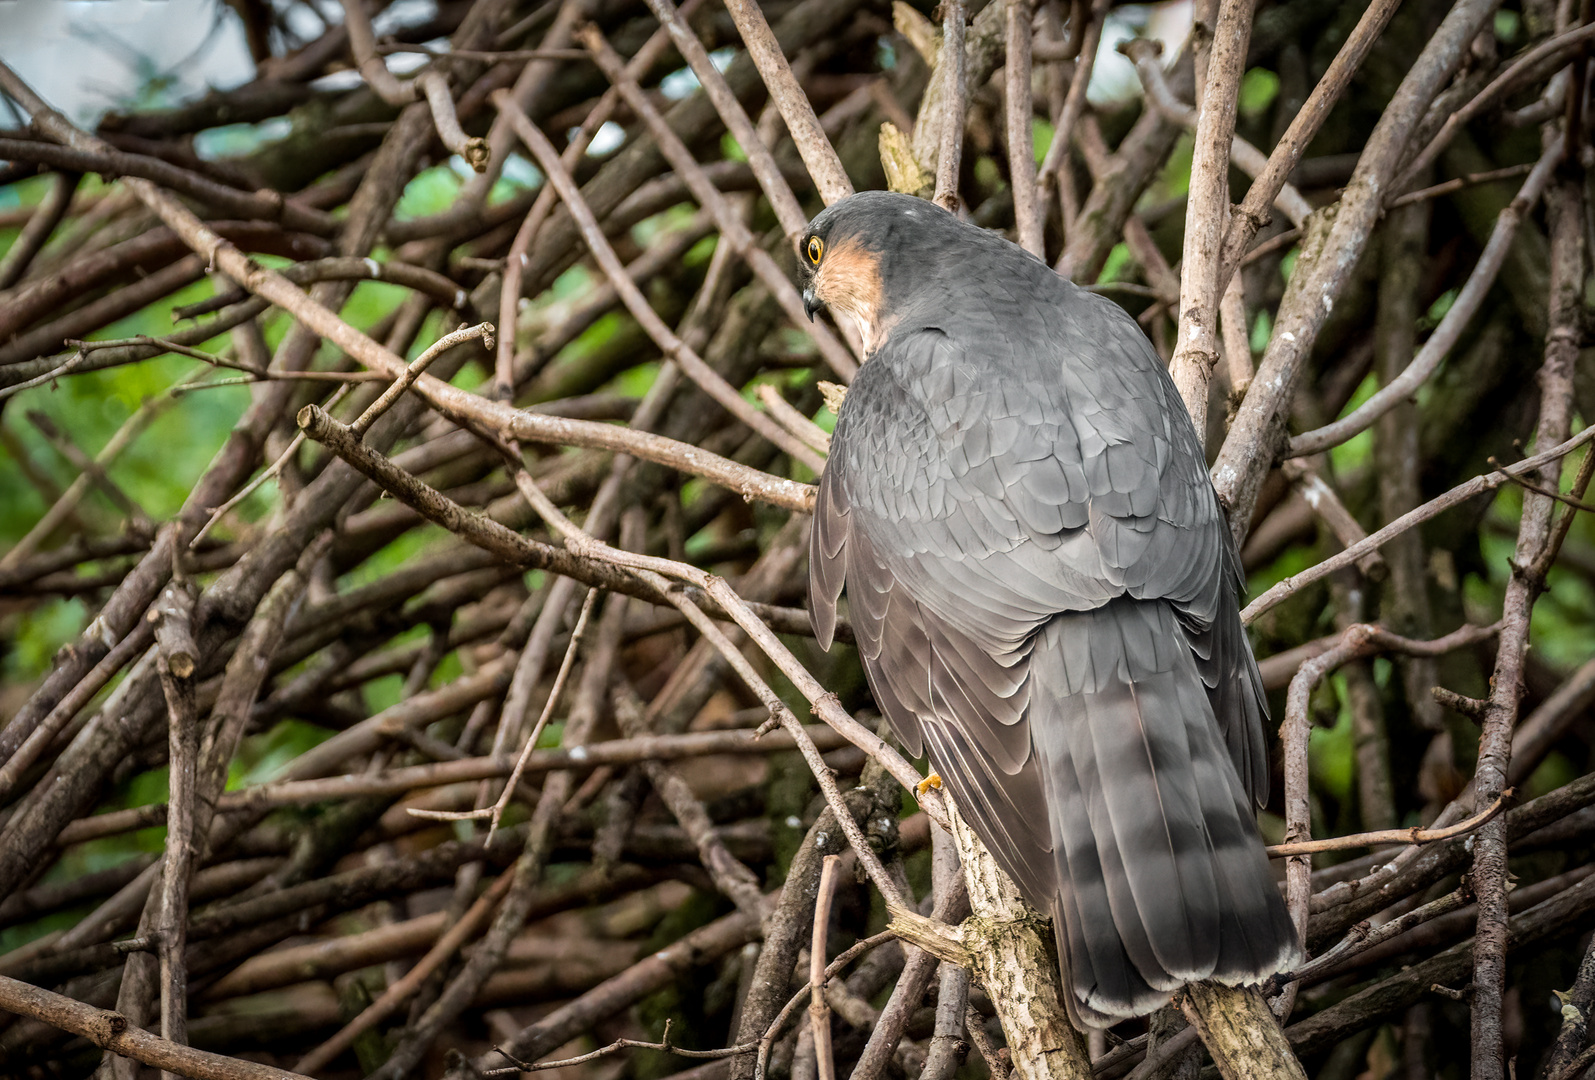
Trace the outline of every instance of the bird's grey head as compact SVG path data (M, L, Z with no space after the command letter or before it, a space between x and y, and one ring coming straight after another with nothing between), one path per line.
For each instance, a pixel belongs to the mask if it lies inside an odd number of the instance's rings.
M868 354L901 315L905 305L931 283L949 281L957 275L959 245L969 243L971 234L983 235L985 231L960 223L955 216L926 200L903 194L869 191L840 200L815 217L800 240L798 254L805 306L811 318L822 304L855 320Z

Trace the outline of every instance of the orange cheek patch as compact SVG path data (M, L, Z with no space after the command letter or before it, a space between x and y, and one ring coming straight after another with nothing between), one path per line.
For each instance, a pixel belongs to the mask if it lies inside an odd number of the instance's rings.
M881 287L878 257L855 242L848 241L826 254L814 278L815 296L831 307L847 313L859 321L862 328L873 328L881 306Z

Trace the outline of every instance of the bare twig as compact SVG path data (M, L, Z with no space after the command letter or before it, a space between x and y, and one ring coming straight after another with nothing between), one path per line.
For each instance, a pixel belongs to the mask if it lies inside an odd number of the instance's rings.
M768 383L761 383L757 388L758 396L772 416L788 430L818 452L828 454L830 447L830 434L788 403L775 386Z
M527 263L527 253L555 204L556 193L552 185L545 185L520 226L504 260L504 279L500 295L499 324L504 330L499 339L496 366L495 395L508 401L515 389L512 368L515 346L514 329L522 292L522 275ZM619 102L619 91L612 88L600 98L562 154L561 161L569 169L573 169L590 146L594 136L611 118ZM626 72L633 77L640 77L658 60L671 41L666 28L661 27L626 64ZM703 0L688 0L683 13L696 9ZM584 59L588 54L582 50L558 50Z
M1534 163L1525 163L1461 176L1404 194L1391 201L1387 209L1393 210L1416 203L1444 197L1455 192L1471 186L1515 178L1528 175L1534 169Z
M1199 127L1198 111L1178 100L1168 85L1160 61L1161 45L1149 39L1137 38L1124 43L1120 49L1134 64L1149 99L1156 108L1173 122L1194 131ZM1230 162L1246 174L1257 177L1267 170L1267 160L1260 150L1238 134L1233 134L1228 150ZM1287 182L1281 186L1274 198L1274 207L1286 215L1293 225L1299 227L1311 212L1311 206L1294 185Z
M1534 472L1552 461L1556 461L1595 439L1595 425L1560 444L1506 468L1467 481L1403 516L1359 542L1299 574L1288 577L1255 599L1242 612L1243 621L1248 623L1309 584L1355 562L1369 551L1376 550L1391 538L1481 493L1496 489L1510 477Z
M853 193L853 187L835 150L821 127L810 103L794 76L781 48L758 5L751 0L727 0L725 5L776 104L801 157L824 201L829 205Z
M1510 578L1504 593L1501 629L1474 779L1475 799L1496 799L1506 788L1508 762L1517 719L1532 609L1545 584L1540 561L1553 542L1552 516L1555 500L1532 492L1526 494ZM1566 439L1573 421L1573 382L1586 270L1585 223L1581 178L1565 172L1547 196L1551 228L1550 293L1536 440L1541 445ZM1472 1072L1479 1080L1502 1080L1506 1072L1502 1009L1506 975L1508 870L1506 836L1499 821L1485 825L1474 838L1472 886L1479 902L1473 961ZM1541 486L1556 490L1561 464L1546 462L1533 474ZM1559 149L1561 138L1547 131L1546 144Z
M1066 234L1072 230L1078 209L1067 195L1066 172L1070 147L1075 137L1075 129L1087 107L1086 95L1091 79L1107 7L1105 3L1093 2L1088 9L1083 2L1074 4L1075 17L1071 23L1085 19L1084 27L1071 25L1071 41L1078 48L1075 66L1061 112L1054 123L1054 138L1039 168L1040 199L1044 206L1050 190L1056 189L1063 213Z
M1337 494L1312 467L1298 460L1292 460L1282 464L1282 471L1292 485L1343 546L1350 547L1366 540L1368 534L1346 507ZM1358 560L1358 568L1366 577L1382 576L1385 571L1384 561L1378 550L1369 552Z
M313 1049L296 1063L295 1070L310 1074L318 1073L350 1047L361 1034L373 1028L413 996L429 976L450 960L481 928L508 891L513 879L512 873L500 875L471 906L432 946L421 960L401 979L389 986L378 999L345 1025L333 1036Z
M466 758L424 765L408 766L360 776L273 781L226 793L217 801L216 812L227 814L369 797L393 797L421 789L509 776L515 765L507 756ZM637 764L648 759L665 761L717 754L766 754L793 750L797 743L784 731L759 735L756 728L610 740L587 747L564 750L533 750L522 774L540 775L559 770L578 771ZM166 820L166 804L154 803L130 809L98 814L68 825L60 837L65 845L161 824ZM841 736L825 725L812 725L804 730L819 751L831 751L847 744Z
M50 188L16 238L0 260L0 290L9 289L25 274L29 265L70 209L82 174L75 172L64 172L56 175ZM0 156L11 159L13 140L0 140Z
M1006 49L1004 92L1009 173L1019 245L1039 258L1045 258L1043 227L1037 190L1033 133L1033 103L1031 83L1031 29L1033 10L1032 0L1003 0L1005 5Z
M715 188L679 137L667 125L596 28L588 26L577 33L625 101L646 124L666 158L686 182L701 206L713 216L722 234L781 305L794 326L808 329L830 366L845 380L850 380L858 370L852 355L822 326L810 326L803 303L791 280L765 251L724 196Z
M670 1021L666 1020L664 1034L659 1043L627 1039L619 1039L597 1050L570 1058L535 1063L523 1061L496 1045L493 1050L514 1063L512 1069L492 1069L481 1072L485 1076L496 1076L519 1072L531 1072L576 1066L613 1055L623 1049L645 1049L690 1059L717 1060L747 1053L753 1048L749 1046L736 1046L713 1050L697 1051L680 1048L670 1042Z
M159 952L161 1037L177 1044L187 1044L187 982L186 937L190 881L194 865L196 784L198 769L199 731L194 681L198 648L193 639L192 616L194 597L184 583L174 580L162 594L156 631L159 676L168 707L170 807L156 928Z
M649 0L649 6L697 77L726 127L748 158L749 164L767 198L791 247L796 248L808 219L769 149L758 135L752 121L710 58L706 49L685 20L690 9L685 5L678 9L671 0Z
M453 812L411 808L407 812L414 816L434 820L456 821L488 819L490 823L487 838L490 843L526 769L527 764L559 701L581 643L598 590L589 588L581 606L577 621L545 704L525 742L501 794L492 807L464 812Z
M1504 810L1514 793L1512 789L1507 789L1485 810L1461 822L1440 829L1428 829L1421 827L1383 830L1321 840L1312 840L1268 846L1266 850L1274 858L1309 855L1327 851L1343 850L1387 844L1407 844L1418 845L1436 842L1473 831L1493 819Z
M1537 45L1520 56L1461 108L1450 114L1440 129L1410 162L1392 186L1392 194L1399 197L1433 163L1440 153L1466 125L1527 79L1545 67L1559 64L1595 39L1595 24L1585 24L1564 32Z
M755 408L668 327L629 278L569 173L564 169L553 146L506 94L496 93L493 101L509 116L516 131L555 186L571 215L578 223L588 247L631 313L661 348L696 384L746 425L818 473L824 464L809 448Z
M1379 417L1400 402L1410 398L1454 348L1497 278L1523 219L1539 200L1563 155L1563 144L1559 139L1546 149L1509 206L1501 212L1484 250L1468 280L1418 354L1402 372L1349 415L1323 427L1291 438L1287 454L1293 458L1318 453L1344 442L1371 426Z
M164 1071L196 1080L311 1080L303 1075L256 1063L189 1048L128 1024L124 1016L0 975L0 1008L18 1015L27 1016L82 1037L98 1047Z
M473 326L460 328L444 335L407 366L404 374L394 381L387 390L351 423L350 428L358 436L364 436L375 422L410 388L431 363L450 349L467 341L480 339L485 349L492 351L494 329L490 324L482 323Z
M342 0L350 48L361 76L378 96L389 105L404 106L425 97L439 137L450 151L459 155L478 173L485 172L490 155L486 139L467 137L460 126L446 77L433 68L425 71L413 83L401 83L390 72L378 52L372 28L362 0Z
M1182 266L1180 309L1176 349L1169 368L1200 438L1205 438L1209 379L1218 361L1219 303L1225 282L1221 280L1223 243L1229 223L1228 173L1239 91L1251 29L1251 5L1243 0L1221 0L1206 83L1198 83L1200 109L1196 128Z
M836 871L840 862L840 855L827 855L824 860L816 904L810 955L810 994L809 1017L814 1043L819 1080L835 1080L836 1074L831 1042L830 1013L825 1000L827 944Z
M1303 251L1279 309L1274 333L1211 474L1237 540L1244 539L1263 477L1271 467L1306 359L1333 307L1347 283L1381 213L1393 177L1425 109L1462 60L1467 47L1496 8L1494 0L1459 0L1429 39L1370 136L1351 181L1330 220L1316 214L1305 234ZM1235 263L1250 241L1248 236L1231 248ZM1315 128L1322 118L1304 112L1298 119ZM1370 14L1394 4L1372 4ZM1236 221L1251 220L1245 214L1237 213Z
M1439 916L1463 907L1471 896L1466 889L1458 889L1375 927L1365 922L1357 924L1344 940L1282 978L1304 985L1316 982L1356 955L1386 941L1394 939L1412 928Z
M1242 275L1238 272L1232 275L1221 296L1219 308L1221 338L1230 388L1231 402L1242 400L1254 374L1254 368L1250 344L1250 325L1248 320Z
M945 209L956 213L959 200L958 192L967 105L965 42L966 34L966 9L962 0L948 0L943 5L943 44L937 69L944 95L942 127L937 158L934 201Z
M806 682L817 686L813 679L723 581L685 564L666 559L620 551L590 537L574 527L538 489L523 485L521 492L571 549L593 558L631 568L661 592L717 648L748 687L760 698L780 725L793 735L870 879L890 902L901 903L897 888L845 808L833 778L796 719L732 643L693 602L666 584L665 575L696 585L716 601L790 679L807 695ZM893 771L913 776L913 768L880 739L838 708L827 708L835 699L821 692L814 696L821 718Z
M1370 4L1269 157L1267 167L1255 179L1231 220L1223 241L1223 263L1219 276L1220 290L1239 266L1258 229L1267 220L1267 210L1323 125L1397 8L1401 0L1377 0Z

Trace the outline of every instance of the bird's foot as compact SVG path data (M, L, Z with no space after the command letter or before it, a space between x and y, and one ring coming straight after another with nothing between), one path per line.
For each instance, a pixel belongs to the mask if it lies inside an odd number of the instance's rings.
M940 790L942 787L942 780L938 773L932 772L917 784L915 789L918 796L922 796L932 789Z

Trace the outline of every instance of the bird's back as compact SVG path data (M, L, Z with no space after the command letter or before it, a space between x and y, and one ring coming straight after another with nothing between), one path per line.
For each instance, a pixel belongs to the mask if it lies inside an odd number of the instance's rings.
M1079 1018L1096 1024L1146 1012L1185 981L1210 977L1246 982L1289 965L1297 949L1250 814L1267 785L1261 686L1238 616L1239 565L1185 409L1159 359L1133 321L1113 304L1075 287L1000 237L967 228L953 259L905 272L913 284L885 317L886 333L847 393L822 481L810 561L816 629L826 641L844 581L855 634L878 703L913 753L926 750L966 817L1032 901L1053 912Z

